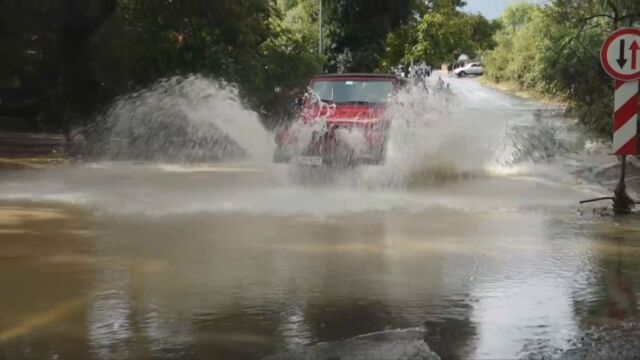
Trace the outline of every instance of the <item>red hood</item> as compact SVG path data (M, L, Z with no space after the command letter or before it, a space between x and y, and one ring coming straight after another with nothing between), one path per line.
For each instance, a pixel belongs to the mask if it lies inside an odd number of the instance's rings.
M365 124L382 120L385 116L386 108L383 106L366 106L344 105L338 105L336 106L326 106L321 109L315 106L309 108L304 111L304 121L308 123L318 118L325 118L330 123L342 123Z

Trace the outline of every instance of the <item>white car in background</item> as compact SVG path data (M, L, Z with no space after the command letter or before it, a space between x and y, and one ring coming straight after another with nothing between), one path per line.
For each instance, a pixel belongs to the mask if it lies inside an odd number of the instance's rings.
M484 71L483 68L482 64L477 62L473 62L461 67L454 70L454 74L459 77L464 77L468 75L482 75Z

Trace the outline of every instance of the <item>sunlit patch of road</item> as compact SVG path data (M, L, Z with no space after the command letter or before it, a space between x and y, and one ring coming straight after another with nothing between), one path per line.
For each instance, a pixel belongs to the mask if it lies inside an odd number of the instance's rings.
M6 329L0 329L0 348L3 342L4 343L40 330L42 328L61 321L71 312L79 310L89 300L85 297L80 298L75 298L56 305L42 312L30 315L17 324L8 326Z

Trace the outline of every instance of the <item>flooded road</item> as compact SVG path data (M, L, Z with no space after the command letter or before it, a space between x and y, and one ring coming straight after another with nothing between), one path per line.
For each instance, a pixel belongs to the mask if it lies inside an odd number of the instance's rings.
M69 167L0 173L0 289L0 359L63 358L342 359L427 359L439 357L446 359L547 358L631 358L639 353L640 221L636 217L614 218L578 212L578 201L606 191L577 177L575 156L554 156L544 161L516 161L514 146L505 157L505 134L518 125L533 123L535 103L509 98L468 79L452 82L457 107L437 113L449 122L425 130L424 142L399 141L392 144L389 162L381 168L367 167L337 174L299 174L292 168L259 162L191 166L150 163L112 162L87 163ZM561 130L558 136L579 144L570 130ZM419 108L405 112L408 119L423 111Z

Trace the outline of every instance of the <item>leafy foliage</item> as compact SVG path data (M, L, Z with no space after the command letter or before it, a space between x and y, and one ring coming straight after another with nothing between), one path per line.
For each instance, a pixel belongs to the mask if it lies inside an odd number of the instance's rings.
M496 35L497 47L486 57L486 73L495 82L510 82L526 90L565 97L571 102L573 110L583 124L597 134L604 136L610 135L611 129L612 96L611 81L601 68L599 60L600 47L608 34L616 28L625 24L630 20L640 16L640 5L637 1L571 0L557 0L545 7L523 4L514 6L507 10L501 20L503 27Z
M446 2L432 5L440 11L431 11L424 15L419 23L407 25L390 34L387 39L386 53L382 62L382 67L387 69L397 64L407 64L423 61L435 65L452 62L460 55L464 54L474 57L480 54L486 49L492 48L494 44L493 37L496 26L482 16L463 13L456 10L455 5L461 2Z
M290 98L281 98L287 91L276 91L276 88L290 89L297 86L303 86L306 78L319 70L320 62L309 46L304 33L299 33L286 26L281 14L264 0L167 2L162 4L137 0L130 0L119 8L117 13L94 41L95 52L102 54L96 57L97 71L114 96L122 92L124 86L145 86L159 78L178 73L205 73L221 79L239 84L252 106L262 111L269 122L279 120L274 116L283 114L283 107ZM122 56L123 49L128 56Z
M325 0L327 28L326 32L328 55L328 71L336 71L339 64L338 59L347 53L350 60L345 70L355 72L368 72L376 70L379 66L382 56L385 52L387 36L405 25L411 23L425 11L425 2L418 0Z
M13 114L30 128L38 126L32 119L40 119L45 128L63 129L68 133L71 127L92 121L94 114L119 95L148 85L163 77L177 74L202 73L239 85L251 106L261 111L268 123L278 122L292 102L289 90L304 85L309 76L320 71L322 62L310 40L312 33L297 30L293 23L295 16L282 13L270 0L196 0L182 1L160 0L108 0L92 1L56 0L42 1L5 1L0 4L0 26L7 29L1 41L14 44L7 51L0 66L0 91L12 94L25 94L11 104L0 104L0 120L5 119L2 114ZM24 53L35 53L27 62ZM15 111L27 107L28 111Z
M109 15L114 11L115 2L111 0L98 0L90 2L66 2L50 0L34 1L16 1L6 0L0 3L0 93L0 123L7 127L20 129L38 126L59 129L68 134L73 123L87 116L100 96L99 86L92 74L88 52L89 40Z
M10 120L24 128L55 129L70 133L72 128L90 123L101 110L115 98L131 91L146 87L162 78L179 74L201 73L225 81L237 84L248 105L259 112L267 125L276 126L290 115L294 98L311 75L324 71L368 72L387 69L398 63L423 60L433 63L451 60L461 52L474 55L491 46L492 25L480 16L459 12L466 2L454 0L324 0L323 19L324 52L320 54L318 50L320 12L318 0L31 0L1 0L0 5L0 27L2 31L0 51L0 127L7 128Z

